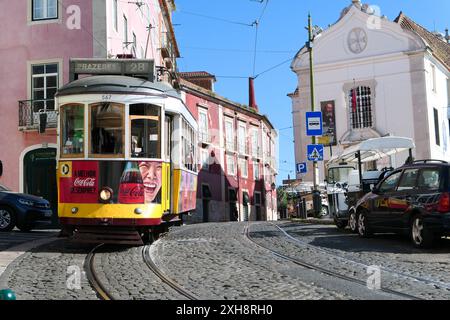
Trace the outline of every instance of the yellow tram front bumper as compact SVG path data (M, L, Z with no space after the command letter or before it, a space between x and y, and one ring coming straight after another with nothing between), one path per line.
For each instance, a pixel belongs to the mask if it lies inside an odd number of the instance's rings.
M155 225L160 224L163 213L162 206L157 204L67 204L60 204L58 206L59 217L62 224L95 224L102 223L110 225Z

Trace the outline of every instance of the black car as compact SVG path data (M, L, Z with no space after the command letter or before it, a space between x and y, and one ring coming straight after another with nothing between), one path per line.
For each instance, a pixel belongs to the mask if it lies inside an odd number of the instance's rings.
M450 164L444 161L428 160L414 162L393 171L386 177L369 193L359 200L356 206L357 232L363 237L368 237L377 232L391 232L409 235L414 245L421 248L431 247L436 239L450 235Z
M26 194L16 193L1 185L0 186L0 232L5 231L10 231L17 226L22 231L29 231L38 225L49 225L51 222L51 218L53 214L48 201L42 198Z

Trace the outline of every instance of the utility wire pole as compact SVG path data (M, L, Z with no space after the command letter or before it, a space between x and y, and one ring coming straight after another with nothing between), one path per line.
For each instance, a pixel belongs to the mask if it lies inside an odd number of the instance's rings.
M311 111L314 112L315 110L315 101L314 80L313 57L313 43L314 37L313 35L312 20L310 12L308 15L308 47L310 55L309 54L310 70L310 85L311 107ZM313 203L314 213L316 216L320 213L319 210L319 206L321 205L321 201L320 197L314 196L318 194L318 179L319 173L318 162L314 160L313 165ZM314 135L312 138L312 144L315 145L316 143L316 138Z

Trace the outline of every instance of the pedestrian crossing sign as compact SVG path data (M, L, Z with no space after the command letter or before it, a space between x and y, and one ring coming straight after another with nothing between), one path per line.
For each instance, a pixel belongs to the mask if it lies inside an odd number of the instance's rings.
M307 148L307 155L308 161L323 161L324 159L324 146L322 145L316 144L314 145L308 145Z

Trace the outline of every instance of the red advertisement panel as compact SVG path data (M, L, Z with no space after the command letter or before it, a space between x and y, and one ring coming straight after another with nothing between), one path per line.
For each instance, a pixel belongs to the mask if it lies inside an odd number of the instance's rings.
M61 170L62 174L60 180L60 201L63 203L98 203L98 163L94 161L78 161L70 163L61 163Z

